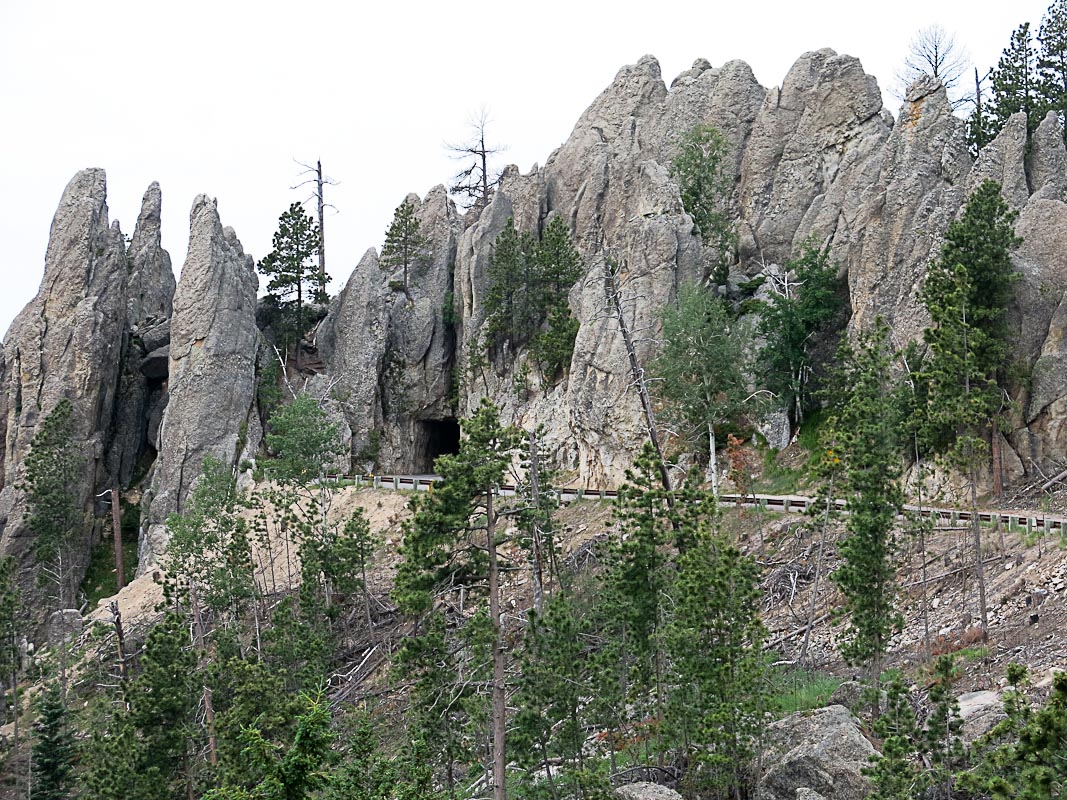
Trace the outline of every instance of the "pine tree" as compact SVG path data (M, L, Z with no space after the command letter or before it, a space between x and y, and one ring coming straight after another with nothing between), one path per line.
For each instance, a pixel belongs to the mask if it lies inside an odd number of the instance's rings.
M506 345L514 349L529 344L531 353L538 362L544 378L551 380L570 363L578 324L571 315L568 300L569 291L584 269L582 258L572 243L565 222L558 215L547 224L540 240L528 232L518 232L511 217L494 242L487 277L489 284L484 303L486 343L498 350Z
M74 602L73 547L84 525L84 516L71 482L71 476L78 474L84 467L84 458L79 450L75 436L72 403L64 397L48 414L35 433L30 451L25 460L25 478L22 487L26 493L29 510L29 527L35 537L37 558L46 565L41 574L41 583L53 583L55 591L55 601L59 608L67 608Z
M315 258L321 245L320 231L310 215L305 214L301 203L294 203L279 218L278 229L273 238L273 250L257 264L259 272L270 279L267 285L268 300L275 313L274 328L286 345L296 345L312 322L311 303L322 303L326 301L326 277L320 274Z
M766 387L777 395L781 404L790 410L794 423L801 423L808 404L811 380L814 368L813 353L817 337L828 330L842 304L837 289L836 267L829 262L829 252L809 240L803 247L801 255L787 264L786 275L775 287L772 302L762 309L757 331L766 341L759 352L758 359Z
M1067 112L1067 0L1054 0L1047 10L1041 24L1037 38L1040 44L1036 65L1040 89L1048 108L1056 111L1062 119Z
M663 350L651 369L655 391L662 401L668 419L681 426L690 442L706 445L708 452L706 479L710 480L713 492L717 497L719 486L716 439L718 426L736 422L744 411L749 400L746 342L750 339L750 332L731 315L724 301L698 286L688 285L679 289L677 306L665 310L663 317Z
M431 494L417 499L412 520L406 525L394 592L398 606L407 613L421 617L433 610L436 598L462 587L480 591L486 586L489 604L488 624L491 630L492 694L491 752L493 760L492 780L495 800L503 800L505 793L505 692L499 580L500 574L497 531L498 519L495 492L521 440L516 429L501 426L498 409L486 400L463 426L464 437L456 455L439 457L434 466L441 478Z
M929 349L923 369L928 390L928 414L930 437L935 450L944 454L948 464L969 477L971 508L977 510L977 473L989 449L988 441L996 442L996 422L1004 407L1004 395L998 384L998 374L1002 371L1007 353L1007 308L1016 276L1009 255L1020 241L1012 230L1016 214L1004 201L997 182L985 181L972 195L961 217L949 227L939 260L930 267L920 295L933 323L923 334ZM986 622L980 531L976 513L972 524L982 623ZM994 484L999 485L998 463L994 453Z
M688 131L682 138L678 152L671 164L671 175L678 182L683 207L691 217L704 245L710 252L711 274L714 281L721 286L727 282L729 268L733 264L737 242L737 234L730 214L729 203L733 188L733 178L728 168L729 149L726 140L718 130L709 125L701 124Z
M204 795L204 800L308 800L327 787L331 780L331 768L338 758L332 747L337 735L331 730L331 718L328 706L322 698L304 696L304 710L296 720L296 730L291 742L280 745L268 740L257 726L245 727L241 734L244 758L248 760L249 770L258 777L253 786L223 786Z
M873 330L861 336L856 350L845 345L837 358L843 373L839 382L852 388L843 406L834 432L845 468L843 487L849 509L846 525L848 534L838 547L843 563L832 577L844 595L844 608L849 617L847 639L840 649L847 663L866 665L876 679L881 670L880 663L887 650L890 638L903 622L895 608L894 525L903 504L903 495L899 485L900 469L895 393L888 342L888 328L880 318Z
M409 287L409 271L428 262L430 257L429 250L431 243L430 239L422 233L414 205L411 201L405 200L395 211L393 220L386 232L385 241L381 251L380 264L383 269L402 268L402 290L407 294Z
M1009 46L1004 50L996 68L992 71L993 113L996 130L1002 129L1010 116L1021 111L1028 115L1028 133L1032 131L1040 121L1039 97L1036 67L1036 56L1028 23L1023 23L1013 32Z
M64 800L68 795L72 780L75 751L73 732L70 728L67 709L60 681L53 681L46 686L36 704L37 718L33 726L34 738L32 749L32 772L33 776L30 800Z
M699 796L744 797L754 784L753 766L768 704L767 685L762 649L766 633L759 616L759 570L757 564L713 530L710 517L693 521L692 545L677 557L677 577L671 590L672 610L667 637L671 662L669 724L689 766L685 781Z
M1035 707L1028 690L1027 670L1024 666L1014 663L1007 667L1008 686L1002 694L1005 718L973 744L977 759L973 767L957 775L958 786L974 796L993 798L997 800L1059 800L1067 789L1067 766L1062 755L1067 751L1067 674L1054 674L1051 694L1044 706Z
M14 731L17 740L18 722L12 717L17 717L19 709L17 691L18 674L21 668L21 656L20 639L24 622L24 613L19 589L16 579L17 564L13 556L0 558L0 678L3 688L0 692L0 702L3 706L5 724L10 720L14 722Z
M523 782L528 792L534 792L542 782L541 771L553 797L559 797L562 790L570 796L578 797L585 767L583 701L591 692L586 665L587 661L583 640L588 628L576 611L573 600L567 593L558 593L549 599L541 616L533 612L524 640L516 705L519 710L512 725L512 751L527 770Z
M149 633L141 661L142 672L131 684L128 694L130 710L129 720L137 731L139 760L137 764L138 782L143 793L137 796L145 800L169 800L176 791L188 789L195 782L191 759L197 736L196 714L200 699L196 654L190 641L185 615L171 610Z

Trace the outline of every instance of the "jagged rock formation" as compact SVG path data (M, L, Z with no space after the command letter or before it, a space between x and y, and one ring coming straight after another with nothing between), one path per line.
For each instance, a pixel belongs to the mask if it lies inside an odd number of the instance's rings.
M616 325L603 312L602 267L607 257L621 264L630 324L646 338L681 283L705 277L705 256L668 170L681 136L699 121L716 126L729 142L739 237L737 279L777 270L810 238L827 246L848 281L854 332L886 317L900 343L919 338L929 321L917 295L929 262L936 257L945 232L974 189L986 178L1001 181L1008 202L1019 211L1018 232L1026 240L1014 258L1021 274L1012 319L1014 358L1022 369L1034 368L1032 391L1018 390L1019 415L1004 462L1011 477L1051 460L1067 443L1062 322L1064 315L1067 162L1059 121L1050 114L1035 133L1029 165L1025 157L1025 118L1013 119L975 161L968 152L963 121L954 116L939 81L923 77L911 87L897 121L883 108L877 84L855 58L826 49L802 55L777 89L764 90L741 61L714 68L701 59L666 88L655 59L647 56L623 70L582 116L564 145L527 175L508 167L488 208L448 224L449 236L457 236L454 261L436 260L426 278L429 288L454 284L455 351L415 362L438 373L422 373L411 409L388 401L391 392L409 397L410 375L392 361L398 341L425 340L426 317L410 320L391 310L382 317L372 298L388 295L383 282L360 276L324 323L321 336L345 344L327 349L326 371L347 385L350 397L367 397L348 418L357 452L373 430L400 431L382 437L378 465L384 469L424 469L427 465L409 421L467 415L485 395L502 407L504 418L528 428L544 425L543 447L555 464L586 485L617 484L643 439L644 426ZM586 275L571 291L569 305L581 324L569 372L558 384L543 380L523 349L481 367L486 277L494 240L511 216L520 229L538 232L553 215L562 215L586 261ZM450 407L443 382L425 378L450 372L457 391ZM373 380L352 381L351 366L373 372ZM645 363L656 356L647 337L638 351Z
M175 283L170 256L161 246L161 191L158 183L153 182L145 193L133 236L127 254L129 267L126 316L126 335L123 342L124 353L114 417L114 430L108 454L108 468L113 481L122 487L130 483L144 454L154 455L158 443L154 431L149 435L149 420L160 415L166 403L167 349Z
M4 411L3 476L0 497L0 549L19 558L27 592L40 591L31 575L33 542L25 525L25 497L18 484L23 474L23 462L38 426L63 397L72 401L75 438L87 464L83 472L70 476L71 487L86 510L94 490L106 477L105 453L111 428L119 374L128 295L126 247L118 224L109 225L104 170L89 169L78 172L66 187L52 223L40 292L14 320L4 341L2 398ZM90 540L87 534L74 550L75 570L85 566Z
M332 394L342 408L352 432L352 457L356 469L364 469L374 462L385 471L429 471L434 457L444 451L440 437L451 437L455 419L450 402L454 340L452 325L452 269L462 223L443 186L436 186L422 199L410 194L422 233L431 240L427 253L409 271L407 291L402 288L402 269L383 270L373 249L367 252L317 331L316 343L336 383Z
M187 258L174 297L170 331L168 400L159 435L160 446L145 504L148 523L142 534L139 553L139 572L157 562L166 545L166 517L180 511L200 474L205 456L235 465L244 452L258 449L257 427L258 416L254 405L259 334L256 325L256 296L258 285L253 259L245 253L233 230L222 226L214 201L202 194L195 199L190 216L190 238Z
M502 408L504 419L530 429L543 425L542 452L572 480L591 486L617 485L644 439L644 423L616 322L605 312L604 265L617 264L640 360L652 362L659 315L683 283L705 279L709 261L669 171L683 135L698 122L715 126L725 135L739 241L730 283L778 271L808 238L829 246L849 289L852 332L886 317L899 343L919 337L928 320L916 293L947 229L982 179L997 179L1018 216L1017 291L1011 318L1013 364L1032 379L1020 382L1004 462L1015 477L1060 459L1067 445L1067 162L1059 118L1050 113L1037 127L1027 152L1025 119L1017 115L974 160L939 82L925 77L912 86L896 121L883 107L876 83L855 58L824 49L801 55L778 88L766 90L740 60L716 68L700 59L666 87L654 57L626 66L583 114L564 144L526 175L509 167L488 206L461 217L440 185L413 203L431 248L412 269L406 289L369 250L317 329L312 344L320 357L305 364L308 390L327 396L350 447L351 468L420 473L459 442L457 421L488 395ZM181 506L207 454L235 464L254 459L262 431L255 405L256 363L272 355L261 346L255 321L256 274L232 231L222 229L214 203L200 196L193 207L189 256L178 291L160 237L161 191L150 185L128 251L117 227L108 227L103 171L86 169L70 183L54 220L41 292L13 324L0 357L0 543L10 552L26 550L17 480L37 422L61 397L70 396L89 467L76 481L81 499L152 468L141 569L157 560L165 544L164 519ZM570 367L563 376L541 376L524 347L483 360L487 275L494 241L510 216L521 230L538 232L557 215L565 221L585 261L585 274L570 291L569 305L580 326Z

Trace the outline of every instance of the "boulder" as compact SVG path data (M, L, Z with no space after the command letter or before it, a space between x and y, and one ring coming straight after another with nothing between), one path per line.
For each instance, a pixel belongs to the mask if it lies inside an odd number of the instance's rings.
M619 787L614 792L615 796L621 800L682 800L682 795L667 787L648 782L638 782Z
M963 694L958 699L958 711L962 724L960 733L964 743L968 746L972 745L976 740L988 732L998 723L1008 717L1003 709L1003 703L1000 694L994 691L977 691Z
M822 709L796 713L769 726L767 738L768 745L762 757L766 768L757 790L758 800L795 800L798 790L810 790L829 800L863 800L870 792L870 784L860 770L868 766L876 751L862 733L857 720L847 708L836 704Z
M252 433L250 418L254 416L256 354L259 336L255 319L258 281L251 256L246 255L232 228L223 228L215 202L202 194L195 199L190 216L190 237L187 257L175 295L170 329L168 397L159 432L159 452L144 501L147 524L140 543L138 575L157 563L164 551L167 539L165 520L170 513L180 512L201 473L202 461L209 456L235 466Z

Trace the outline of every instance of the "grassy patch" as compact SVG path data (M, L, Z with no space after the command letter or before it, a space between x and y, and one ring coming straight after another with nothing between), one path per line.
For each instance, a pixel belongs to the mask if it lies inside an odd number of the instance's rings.
M114 543L111 536L104 536L99 544L93 549L86 575L81 588L86 597L89 609L94 609L103 598L114 595L117 591L117 578L115 570L115 558ZM136 572L138 557L139 507L126 504L123 500L122 532L123 536L123 563L126 583L132 581Z
M752 492L760 494L788 494L797 491L805 472L799 468L790 467L780 463L777 452L768 447L763 450L763 467L760 475L753 483Z
M822 707L826 705L831 695L840 683L839 679L827 674L790 665L771 667L770 672L772 709L784 716L799 711L803 711Z

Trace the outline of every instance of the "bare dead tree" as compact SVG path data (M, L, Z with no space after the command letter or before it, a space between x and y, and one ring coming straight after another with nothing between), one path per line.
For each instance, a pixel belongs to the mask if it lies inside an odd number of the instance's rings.
M624 311L625 302L620 282L621 267L609 257L604 257L602 276L607 308L607 313L618 325L627 353L633 387L639 396L645 420L648 438L656 454L661 481L668 494L668 504L673 505L670 494L672 487L668 467L661 446L659 432L649 391L645 372L637 356L634 337Z
M903 97L911 83L925 74L939 79L945 88L953 108L969 100L957 91L960 83L970 64L970 60L965 48L958 44L954 35L937 23L919 30L909 44L908 54L895 76L898 83L898 94Z
M318 251L319 269L319 278L323 288L328 281L326 270L325 241L324 214L327 207L337 211L335 206L324 201L324 186L337 186L339 182L328 176L324 176L322 169L321 160L317 160L314 166L295 160L298 165L305 169L299 174L311 176L289 188L294 190L307 185L314 185L314 192L304 202L312 200L316 201L320 239Z
M491 158L506 148L487 144L487 129L489 121L488 111L484 108L469 122L470 134L466 141L456 144L446 142L445 147L455 160L467 162L468 166L455 175L449 189L451 193L458 196L460 205L467 210L486 208L494 190L499 185L501 173L491 168Z

